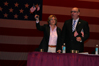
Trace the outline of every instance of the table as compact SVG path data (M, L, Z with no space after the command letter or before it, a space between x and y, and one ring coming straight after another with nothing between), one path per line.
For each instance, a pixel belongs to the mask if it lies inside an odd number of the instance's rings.
M61 54L57 53L53 53L41 52L31 52L28 54L27 65L28 66L99 66L99 56L95 55L87 55L83 54L69 53L62 54L61 52Z

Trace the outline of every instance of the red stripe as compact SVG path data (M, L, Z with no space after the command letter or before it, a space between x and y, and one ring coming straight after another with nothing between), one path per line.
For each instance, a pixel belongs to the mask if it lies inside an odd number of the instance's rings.
M13 28L8 28L0 27L0 35L4 35L13 36L24 36L33 37L31 36L36 37L34 36L39 37L43 36L43 32L36 29L25 29Z
M0 60L0 66L27 66L27 61L25 60Z
M99 25L99 21L98 23L99 18L97 17L92 17L80 16L81 19L87 21L89 25L90 24L94 24ZM54 14L57 18L59 23L60 22L65 22L67 20L71 19L71 14L70 16L68 15L61 15ZM42 21L47 21L47 20L49 16L50 15L52 14L42 14Z
M43 31L40 31L36 29L25 29L11 28L6 28L0 27L0 31L1 29L0 35L4 35L13 36L25 36L28 37L26 36L31 37L43 37ZM99 34L99 33L94 32L90 32L90 38L88 39L94 39L99 40L99 37L97 37Z
M90 32L90 36L89 39L99 40L99 36L98 38L99 34L99 33Z
M88 8L93 9L99 9L99 7L96 6L99 6L99 2L88 2L75 0L67 0L69 1L65 0L61 0L63 1L57 0L43 0L43 5L57 6L66 7L75 7L82 8L86 8L90 9Z
M94 50L95 52L95 47L84 47L84 52L89 52L91 54Z
M26 45L22 44L24 45L20 44L0 44L0 51L13 52L31 52L35 50L37 48L38 48L39 45Z
M20 45L16 44L0 44L0 51L11 52L32 52L37 48L38 48L39 45L24 45L18 44ZM93 47L84 47L84 52L89 52L90 53L96 49Z
M32 52L37 48L38 48L39 45L19 45L15 44L17 45L9 44L0 44L0 48L1 46L0 51L11 52ZM92 53L92 51L95 51L95 47L84 47L84 52L87 52Z

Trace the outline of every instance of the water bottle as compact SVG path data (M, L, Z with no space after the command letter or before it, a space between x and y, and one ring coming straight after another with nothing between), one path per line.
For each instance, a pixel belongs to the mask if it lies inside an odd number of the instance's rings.
M62 53L66 53L66 47L64 42L63 46L62 51L63 49Z
M98 45L96 45L95 52L96 55L98 55Z

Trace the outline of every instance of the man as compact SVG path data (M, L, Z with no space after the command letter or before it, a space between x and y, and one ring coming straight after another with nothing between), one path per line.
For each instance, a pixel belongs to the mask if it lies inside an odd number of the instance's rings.
M77 7L73 7L75 8L72 8L71 15L72 19L68 20L66 20L62 29L62 36L60 40L61 45L62 44L65 43L66 45L66 52L69 53L72 51L70 50L78 50L79 52L83 52L84 48L84 41L88 39L89 37L89 27L87 22L83 20L82 21L79 17L80 13L80 11ZM56 51L59 52L60 54L60 51Z

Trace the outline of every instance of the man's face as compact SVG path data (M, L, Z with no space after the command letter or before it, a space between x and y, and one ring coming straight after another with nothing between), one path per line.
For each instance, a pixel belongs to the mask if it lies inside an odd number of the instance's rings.
M78 8L73 8L71 12L71 15L73 19L77 19L79 16L80 12L78 12Z

